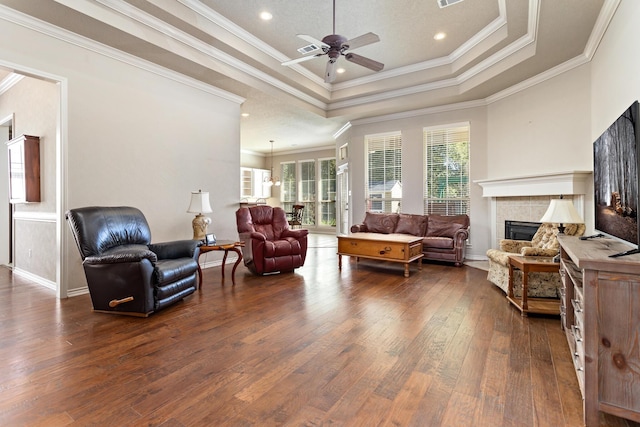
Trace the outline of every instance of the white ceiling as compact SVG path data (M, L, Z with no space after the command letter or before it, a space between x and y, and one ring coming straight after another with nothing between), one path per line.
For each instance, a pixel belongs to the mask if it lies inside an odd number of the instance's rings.
M356 53L384 63L384 70L377 73L340 58L339 63L346 71L331 84L324 83L326 55L287 68L279 63L301 56L295 49L309 44L295 35L306 34L318 39L332 33L332 0L28 0L0 0L0 5L22 12L80 35L142 58L246 98L241 110L249 115L241 120L241 145L246 150L268 154L272 138L275 152L333 146L334 134L351 121L424 109L455 108L455 104L486 101L506 91L584 63L591 58L620 0L465 0L445 8L439 8L436 0L336 0L335 32L350 39L368 32L379 34L380 42L357 49ZM261 11L271 12L273 19L265 22L258 17ZM445 32L448 37L438 42L432 37L438 32Z

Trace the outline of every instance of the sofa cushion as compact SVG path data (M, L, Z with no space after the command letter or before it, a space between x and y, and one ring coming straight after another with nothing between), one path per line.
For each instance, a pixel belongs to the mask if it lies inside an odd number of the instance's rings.
M363 222L369 232L379 233L386 234L394 233L398 219L398 214L378 213L366 212L365 218Z
M423 240L423 248L440 249L454 249L454 241L452 238L444 237L425 237Z
M399 233L412 235L417 236L424 236L425 234L427 222L427 218L425 215L409 214L404 214L400 213L402 214L398 214L398 219L397 224L395 229L395 233Z
M427 226L426 237L446 237L453 238L454 234L460 229L469 227L469 219L467 215L442 215L432 214L428 216L428 222Z

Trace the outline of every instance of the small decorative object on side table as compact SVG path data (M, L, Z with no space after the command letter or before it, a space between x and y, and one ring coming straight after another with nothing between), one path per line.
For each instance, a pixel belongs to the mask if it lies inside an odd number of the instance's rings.
M531 272L559 272L559 263L555 262L552 257L539 257L515 255L509 255L509 279L507 299L520 310L523 316L532 313L556 315L560 315L560 300L551 298L528 298L528 274ZM513 282L515 268L522 271L522 293L520 301L515 298L513 289L514 285Z
M222 262L222 278L225 279L225 264L229 250L235 252L238 256L232 270L232 282L235 286L235 272L238 265L239 265L243 258L240 248L244 246L244 242L239 242L228 240L219 240L214 243L206 243L200 246L200 256L201 254L213 251L224 251L224 254ZM200 266L198 263L199 285L199 289L202 290L202 271Z

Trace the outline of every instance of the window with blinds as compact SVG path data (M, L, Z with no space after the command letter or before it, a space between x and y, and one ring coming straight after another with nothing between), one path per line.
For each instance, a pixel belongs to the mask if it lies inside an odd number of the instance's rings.
M320 171L319 192L320 210L320 225L331 226L335 227L336 223L336 211L335 207L336 197L336 163L335 159L319 159Z
M441 214L446 215L469 214L470 200L469 163L470 132L469 125L467 123L441 127L425 128L423 132L424 148L424 214Z
M315 203L316 199L316 165L315 160L299 161L300 173L300 194L299 201L304 203L305 207L303 214L302 225L316 225L316 217L315 215L316 207Z
M365 136L365 147L367 151L365 194L366 200L366 210L373 212L399 212L401 207L402 191L402 137L400 132Z

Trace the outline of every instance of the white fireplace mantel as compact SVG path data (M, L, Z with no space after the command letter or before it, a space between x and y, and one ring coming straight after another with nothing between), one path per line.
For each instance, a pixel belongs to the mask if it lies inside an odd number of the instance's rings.
M592 171L568 171L570 172L550 173L546 173L535 175L507 178L503 178L479 180L472 181L481 186L483 190L483 197L513 197L524 196L567 195L583 195L587 193L587 183L591 181Z

